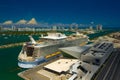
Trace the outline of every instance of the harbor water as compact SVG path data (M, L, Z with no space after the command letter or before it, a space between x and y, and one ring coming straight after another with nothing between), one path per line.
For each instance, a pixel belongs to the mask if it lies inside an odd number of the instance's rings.
M21 46L17 47L14 47L10 48L0 49L0 65L1 63L0 68L0 80L24 80L22 79L16 75L18 74L16 73L23 71L24 69L18 67L17 64L18 60L17 62L17 57L21 49Z

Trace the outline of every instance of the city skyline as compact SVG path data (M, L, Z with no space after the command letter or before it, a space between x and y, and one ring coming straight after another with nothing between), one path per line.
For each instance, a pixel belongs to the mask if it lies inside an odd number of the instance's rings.
M24 0L19 1L15 0L2 0L0 3L0 11L1 9L0 18L0 23L4 22L8 20L13 20L11 21L16 22L23 19L28 20L29 20L34 17L38 22L43 23L67 23L90 24L88 23L93 22L96 24L111 25L116 26L120 26L119 22L120 20L120 15L119 7L120 7L119 3L120 1L114 0L115 1L111 0L107 1L107 0L87 0L43 0L28 0L24 1Z

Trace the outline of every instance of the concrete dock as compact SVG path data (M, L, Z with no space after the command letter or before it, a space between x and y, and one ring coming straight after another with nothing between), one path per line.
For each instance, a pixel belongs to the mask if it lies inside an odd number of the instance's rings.
M39 70L43 69L44 66L59 59L62 59L60 58L57 59L55 59L45 63L43 63L31 69L26 70L22 72L18 73L18 77L19 76L24 79L27 80L42 80L40 79L45 80L51 80L45 76L38 73Z

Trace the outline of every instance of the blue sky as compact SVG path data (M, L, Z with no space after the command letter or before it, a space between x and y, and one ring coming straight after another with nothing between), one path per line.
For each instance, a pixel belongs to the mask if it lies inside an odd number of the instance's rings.
M6 20L13 20L13 22L15 22L21 19L25 19L28 20L32 18L32 17L36 18L36 20L40 22L57 23L72 23L72 22L89 24L89 23L93 21L93 22L97 24L112 25L120 25L120 1L118 0L1 0L0 3L0 22L4 22Z

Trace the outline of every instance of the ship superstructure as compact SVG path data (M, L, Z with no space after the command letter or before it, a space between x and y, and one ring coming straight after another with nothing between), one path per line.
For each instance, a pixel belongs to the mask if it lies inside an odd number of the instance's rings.
M19 62L18 63L19 66L23 68L31 68L38 65L39 64L50 60L57 57L61 56L61 54L58 49L58 48L71 46L75 46L85 43L89 42L88 41L88 37L86 35L80 34L78 32L75 34L69 36L65 36L67 35L61 33L53 32L54 33L50 33L46 34L49 36L45 36L41 35L40 41L39 39L37 42L31 37L33 36L29 36L31 41L24 44L23 45L22 49L18 57Z

